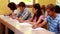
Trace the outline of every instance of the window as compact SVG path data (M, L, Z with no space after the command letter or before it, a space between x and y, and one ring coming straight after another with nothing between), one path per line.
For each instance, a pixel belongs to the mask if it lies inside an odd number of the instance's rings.
M18 5L20 2L24 2L27 6L31 7L33 4L37 3L37 0L36 1L34 0L9 0L9 2L13 2Z
M59 5L60 7L60 0L56 0L56 5Z

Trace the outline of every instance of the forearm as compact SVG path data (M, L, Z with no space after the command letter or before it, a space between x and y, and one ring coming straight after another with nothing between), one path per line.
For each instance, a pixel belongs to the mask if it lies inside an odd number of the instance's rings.
M17 20L21 23L23 23L25 21L21 18L20 18Z
M41 27L45 25L46 24L48 23L46 21L42 21L44 22L37 24L37 26Z

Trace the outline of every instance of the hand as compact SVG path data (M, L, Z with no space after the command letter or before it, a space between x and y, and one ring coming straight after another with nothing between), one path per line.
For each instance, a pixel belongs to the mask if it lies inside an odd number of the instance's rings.
M24 19L20 18L17 20L22 23L24 21L22 20Z
M36 25L35 25L31 27L34 28L34 29L39 27Z
M34 28L34 29L38 27L38 25L36 23L32 23L33 26L31 27Z
M16 17L16 20L18 20L18 17Z

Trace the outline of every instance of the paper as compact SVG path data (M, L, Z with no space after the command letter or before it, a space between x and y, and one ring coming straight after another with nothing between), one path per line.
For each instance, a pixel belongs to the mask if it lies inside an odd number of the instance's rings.
M27 23L19 23L20 25L25 26L31 26L31 24Z
M31 28L31 30L44 30L44 29L40 27L35 29Z

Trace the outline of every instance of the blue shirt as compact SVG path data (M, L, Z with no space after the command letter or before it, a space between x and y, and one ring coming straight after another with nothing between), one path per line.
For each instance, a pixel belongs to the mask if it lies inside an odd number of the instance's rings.
M22 17L23 20L27 20L31 18L32 17L30 12L26 7L23 12L22 10L20 13L19 13L17 17Z
M55 32L55 34L59 34L60 22L60 14L57 14L55 19L53 20L51 16L47 16L46 21L47 19L49 29L51 32Z

